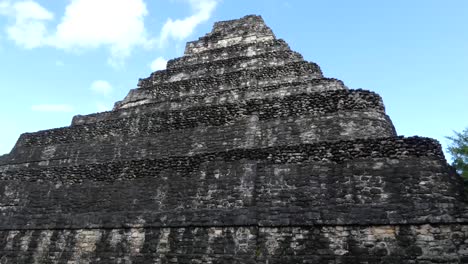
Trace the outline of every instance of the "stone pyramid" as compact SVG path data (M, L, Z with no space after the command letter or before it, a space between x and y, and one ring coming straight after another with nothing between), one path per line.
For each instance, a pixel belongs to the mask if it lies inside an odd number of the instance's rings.
M247 16L236 20L217 22L211 32L195 41L187 43L184 56L168 61L166 70L156 71L146 78L109 112L74 117L69 127L22 134L11 153L0 157L0 263L325 263L468 263L468 212L461 179L447 163L438 141L427 138L398 136L378 94L370 91L348 89L340 80L324 77L318 65L305 60L274 35L260 16Z

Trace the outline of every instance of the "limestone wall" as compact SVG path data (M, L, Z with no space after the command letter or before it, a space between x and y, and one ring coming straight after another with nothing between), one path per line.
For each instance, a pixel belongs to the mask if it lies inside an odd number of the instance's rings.
M467 216L463 206L464 199L461 180L445 163L439 145L430 140L418 138L398 139L383 139L330 142L290 147L234 150L230 151L150 160L148 159L90 164L75 166L51 166L43 168L10 169L2 172L0 184L2 207L0 228L12 229L107 227L112 228L141 221L150 226L226 226L255 224L273 226L329 224L370 224L463 222Z
M215 87L210 84L196 83L186 86L160 86L153 88L144 89L140 88L131 90L125 99L116 103L114 111L85 116L78 116L74 118L73 124L79 124L90 122L88 118L96 117L100 120L111 119L115 119L116 113L122 116L125 114L145 110L150 108L154 110L166 111L186 109L191 107L208 106L243 102L254 99L281 98L287 96L307 93L308 94L338 90L347 90L346 86L340 80L329 78L322 78L295 82L268 81L260 84L257 80L253 80L234 86L222 84ZM231 80L237 82L240 80Z
M244 57L237 57L220 61L215 61L208 63L203 63L176 68L163 70L152 73L150 77L154 85L157 84L183 80L197 78L205 76L221 75L242 70L251 70L268 67L276 67L291 64L289 63L304 61L301 55L295 52L288 50L282 51L266 53Z
M363 90L350 90L339 80L324 77L318 64L305 61L282 40L278 40L259 16L247 16L241 19L216 23L211 33L187 44L184 57L169 61L166 70L156 71L146 78L109 112L74 117L71 126L23 134L10 154L0 156L0 264L35 263L79 264L88 263L265 263L368 263L468 263L468 208L462 180L447 163L439 143L430 138L398 136L378 94Z
M214 49L189 56L185 56L177 58L172 59L167 62L167 69L174 69L207 62L212 62L235 58L243 58L263 54L288 50L290 49L286 42L281 39L274 39L274 40L263 42L257 43L253 43L249 45L234 45L217 49Z
M60 263L98 263L103 264L126 263L142 264L149 263L234 263L238 264L253 263L382 263L466 263L468 251L468 225L426 225L349 226L273 227L200 227L146 228L138 227L114 229L76 229L54 230L18 230L0 231L0 263L5 264Z
M192 84L197 82L203 84L217 87L224 86L234 83L238 87L237 83L257 80L260 82L276 82L280 81L284 82L315 79L323 77L320 67L314 63L302 61L297 61L278 66L265 68L261 68L254 70L248 70L239 69L239 70L220 75L204 76L190 75L191 73L180 74L163 77L158 73L144 79L140 79L138 85L141 88L153 88L165 85L176 84L183 87L188 85L186 83Z
M261 120L265 120L280 117L294 117L325 114L343 111L369 110L384 113L384 108L380 97L373 93L363 91L349 92L345 90L339 90L326 93L300 94L277 98L260 99L228 104L191 108L186 110L160 112L154 111L143 113L139 112L138 116L121 118L116 120L108 120L96 123L23 134L18 141L17 146L24 146L50 144L56 142L66 143L88 137L93 137L115 133L121 133L128 134L135 130L135 136L140 135L144 136L145 130L157 132L191 128L204 125L213 126L225 125L255 114Z
M98 163L122 160L157 159L173 156L194 155L204 153L214 153L243 148L247 149L280 146L291 144L311 144L324 140L330 141L361 138L372 138L386 136L394 136L394 131L387 116L381 113L372 111L366 112L341 112L317 116L304 116L299 119L277 118L265 120L259 120L258 116L247 117L222 126L202 126L182 129L158 131L156 126L152 127L151 119L137 119L138 121L125 123L118 129L114 129L112 134L99 134L92 130L87 133L79 133L83 130L71 130L66 139L60 135L61 140L55 140L55 135L48 135L44 139L43 144L17 146L12 152L9 159L4 162L0 162L0 171L5 170L1 164L8 164L11 169L13 165L30 167L39 166L76 165L90 163Z

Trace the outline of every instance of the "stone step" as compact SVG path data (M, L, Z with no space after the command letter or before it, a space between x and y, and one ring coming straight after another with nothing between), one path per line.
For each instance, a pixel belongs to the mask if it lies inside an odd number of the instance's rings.
M440 144L435 140L416 137L408 138L392 137L388 138L364 139L252 149L240 149L189 156L113 162L62 167L32 168L3 171L0 176L0 188L12 188L21 192L21 203L15 202L15 195L0 193L3 203L11 205L3 208L0 217L0 227L37 228L45 226L49 228L91 226L109 227L115 224L124 225L135 223L152 226L199 226L256 224L264 226L331 224L376 224L457 222L457 203L463 203L463 194L460 188L461 180L445 162Z
M170 96L172 97L178 94L182 97L188 95L204 95L223 90L227 90L236 89L242 87L257 87L277 85L283 83L292 83L305 82L311 80L323 78L321 70L316 64L302 61L276 67L271 67L254 70L244 70L220 75L175 81L170 83L154 84L149 78L140 80L139 83L140 88L131 90L127 96L123 100L116 103L114 109L118 109L124 107L129 102L133 102L146 99L139 94L146 94L149 90L156 95L164 97Z
M45 145L78 141L86 141L96 137L107 137L115 133L122 133L139 135L152 134L163 131L167 131L204 126L221 126L249 116L256 116L261 120L280 117L311 115L320 115L340 111L373 110L384 113L384 107L380 96L372 92L360 90L351 91L345 90L337 90L321 93L292 95L281 98L258 99L230 104L189 108L185 110L141 113L137 116L99 122L88 124L22 134L15 147L38 145Z
M301 82L289 83L282 83L270 86L261 86L247 85L236 87L220 87L224 89L212 89L203 93L193 90L186 92L185 87L164 88L168 92L163 94L153 89L135 89L131 91L125 100L116 104L116 109L112 111L97 113L86 115L78 115L73 117L72 125L76 125L96 122L108 119L114 119L138 114L142 112L153 111L166 111L181 110L193 107L205 106L211 106L229 103L241 102L254 99L272 98L277 97L281 98L286 96L305 93L317 93L335 90L347 90L347 87L340 80L328 78L322 78L320 79L314 79Z
M225 60L221 60L199 64L191 65L179 68L162 70L154 72L147 78L142 80L144 81L149 80L154 85L175 82L183 80L199 78L201 77L206 78L220 76L231 73L248 70L253 71L264 68L285 66L295 62L304 62L302 56L298 53L290 51L278 51L280 52L265 53L254 56L246 57L238 57Z
M455 252L464 252L466 244L462 243L453 243L467 236L468 225L463 223L453 224L444 223L435 225L425 224L353 225L342 224L332 225L262 226L255 224L208 226L188 225L168 227L164 226L158 227L135 223L124 226L106 227L101 226L90 228L83 225L79 228L51 229L47 228L37 229L21 228L17 230L0 230L0 237L5 238L0 244L0 255L10 263L19 264L32 263L40 256L43 263L66 263L70 264L89 263L111 264L118 263L136 263L140 264L157 263L214 263L247 264L267 263L271 264L296 263L422 263L413 261L414 258L424 259L423 263L467 263ZM47 249L47 254L39 255L44 251L31 250L31 246L25 251L26 245L41 245ZM307 253L286 255L284 252L292 248L307 249ZM63 245L75 245L72 251ZM89 249L106 249L96 253ZM348 247L349 241L353 241L353 245ZM118 255L112 249L119 249ZM15 256L12 252L22 252ZM433 250L424 251L425 247ZM433 245L444 245L439 248ZM247 215L241 214L233 218ZM119 215L113 216L122 219Z
M276 38L271 35L251 34L253 35L237 36L230 38L204 37L197 41L187 42L184 54L189 56L214 50L222 48L225 48L237 45L248 45L257 43L268 42L274 41Z
M178 58L172 59L167 62L167 69L175 69L192 65L223 60L227 60L238 57L249 57L267 53L286 51L291 51L288 45L283 39L275 39L275 40L257 43L253 43L245 45L235 45L207 51L191 55L186 55Z
M304 62L295 62L282 66L265 68L256 70L245 70L229 73L222 75L183 80L168 83L154 84L149 80L140 80L139 84L141 87L130 91L128 95L121 101L117 102L114 107L114 110L122 108L134 106L138 100L142 105L152 98L173 98L189 96L202 96L223 91L244 88L255 90L260 87L291 83L301 83L323 78L320 68L315 64ZM145 97L150 95L150 98Z
M429 157L444 162L444 155L440 143L432 138L393 136L391 137L371 138L317 142L308 144L286 145L261 148L243 148L214 152L200 153L193 155L189 155L166 157L155 157L131 160L119 160L115 161L89 164L81 164L69 166L48 166L44 168L28 168L3 170L0 176L0 181L27 181L34 182L38 181L49 182L65 181L69 180L73 183L78 183L85 180L100 181L131 180L135 178L151 177L150 174L135 175L136 171L149 169L155 171L169 169L174 171L189 172L208 161L233 161L246 159L253 161L263 161L273 164L296 164L308 161L313 161L336 164L351 160L358 160L370 158L379 159L385 158L394 159L402 159L408 157ZM125 173L104 169L113 167L124 171L126 167L133 168ZM86 173L94 169L97 173ZM463 179L459 179L461 185Z
M0 171L16 167L63 166L110 162L118 160L136 160L177 156L188 156L212 152L219 152L227 150L259 148L316 143L322 141L351 140L361 138L391 137L396 135L390 120L383 112L369 111L342 111L320 115L304 115L295 118L289 117L282 117L263 120L259 120L257 116L245 117L221 126L202 126L166 131L144 131L136 135L129 132L112 130L110 135L86 135L69 142L57 141L44 145L17 147L11 153L6 167L0 166ZM138 131L143 130L141 121L136 127Z
M255 83L268 83L289 82L314 79L323 78L322 72L319 66L315 63L303 61L298 61L275 67L269 67L258 69L249 69L227 73L222 75L199 77L191 79L184 78L178 81L174 80L170 83L154 83L151 78L140 79L138 83L138 88L149 89L158 89L160 86L162 91L165 85L179 86L196 85L221 87L223 84L228 85L232 83L239 85L243 83L255 80Z
M210 50L242 44L243 45L274 40L276 38L271 29L267 26L265 24L263 20L260 16L249 16L234 22L232 21L223 21L215 23L212 32L211 32L200 38L197 41L187 42L184 55L192 55Z
M233 20L219 21L214 24L211 32L207 33L204 37L199 38L201 39L208 38L230 38L238 36L242 36L255 34L270 35L274 36L272 31L265 23L262 17L257 15L249 15L242 18Z

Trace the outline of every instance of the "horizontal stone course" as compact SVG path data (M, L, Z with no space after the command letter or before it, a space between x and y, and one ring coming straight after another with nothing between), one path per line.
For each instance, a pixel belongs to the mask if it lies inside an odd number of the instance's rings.
M235 22L233 24L227 20L226 23L221 22L215 23L212 32L209 33L195 41L187 42L184 55L191 55L213 49L217 49L221 47L228 47L234 45L255 43L274 40L275 36L269 27L265 25L262 18L258 17L253 18L251 17L247 17L240 23Z
M378 158L364 157L336 162L310 160L299 162L287 159L283 164L276 161L252 160L256 157L224 160L217 155L210 160L202 161L174 160L164 163L146 161L143 166L137 162L75 167L60 171L42 170L42 180L34 182L22 177L21 171L16 178L0 182L3 213L0 217L0 229L113 228L143 226L149 227L240 226L311 226L319 224L342 225L441 223L464 223L468 217L468 211L463 209L463 192L459 189L461 182L457 175L441 160L433 157L402 156L398 158ZM93 171L98 179L82 178L86 170Z
M44 181L74 182L78 183L84 180L99 181L132 180L136 177L145 177L155 174L159 171L170 168L179 171L191 171L198 168L199 164L209 161L220 160L225 161L246 159L251 160L258 160L276 164L297 163L308 161L323 161L337 163L360 158L397 158L410 156L419 157L430 157L444 161L444 156L439 143L435 140L427 138L413 137L406 138L400 137L391 138L361 139L344 141L324 142L313 144L304 144L292 146L282 146L258 149L234 149L229 151L210 153L204 153L191 156L169 157L161 159L122 161L97 164L90 164L79 166L36 168L5 171L1 174L1 180Z
M360 138L391 137L396 135L390 120L384 113L372 111L342 111L321 115L304 115L299 118L286 117L263 120L257 120L256 116L239 120L222 126L204 126L146 134L141 133L137 136L121 131L114 131L112 136L96 136L85 141L79 140L74 142L49 145L22 147L16 147L8 160L0 164L9 164L0 168L0 172L8 167L63 166L91 163L100 163L110 161L155 158L189 155L230 150L240 148L260 148L276 146L296 145L306 143L314 143L322 141L349 140Z
M193 92L182 93L180 87L166 90L170 92L162 94L152 89L132 89L126 99L117 103L114 110L86 115L78 115L73 117L72 125L77 125L121 118L147 112L181 110L193 107L210 106L243 102L253 99L281 98L287 96L298 94L323 92L335 90L347 90L347 87L339 80L331 78L321 78L303 82L287 83L283 83L267 86L242 86L237 88L213 90L208 91L204 90L199 93L195 87L192 87ZM200 87L201 90L207 87Z
M300 94L288 96L281 98L257 99L231 104L218 105L207 107L198 107L179 111L155 112L140 114L137 119L131 117L63 128L23 134L18 141L17 147L49 144L66 143L81 140L91 139L101 135L108 135L110 131L121 131L125 133L138 133L142 135L167 131L197 127L201 125L212 126L224 125L249 116L254 115L263 120L280 117L323 114L349 110L362 110L371 109L384 112L384 108L380 97L375 93L359 90L350 92L346 90L337 90L323 93L309 94Z
M7 263L23 264L36 262L43 263L81 262L106 264L123 263L139 263L143 264L162 263L224 263L239 264L268 263L393 263L397 264L424 263L466 263L465 252L468 246L462 241L468 237L468 225L459 225L396 225L374 226L330 226L266 228L262 227L160 228L81 229L49 230L12 230L0 232L0 254ZM296 254L286 254L291 245L299 249ZM433 247L436 242L445 247ZM35 245L42 246L41 250L36 250Z
M208 37L221 37L223 38L233 36L240 36L254 34L274 35L270 28L265 24L261 16L251 15L247 15L240 19L229 20L223 21L219 21L214 23L212 31L205 36ZM203 37L199 39L206 39Z
M200 96L231 90L249 88L254 89L258 89L262 87L271 87L277 85L291 83L301 83L310 82L316 79L322 79L321 73L311 74L305 70L303 66L310 68L311 64L303 62L299 62L300 66L288 64L288 68L283 66L251 71L246 70L225 74L221 77L217 76L213 76L204 78L198 78L154 85L147 79L141 80L139 84L141 88L131 90L124 100L115 104L114 110L119 108L128 107L128 102L132 106L151 102L151 98L178 98L195 95Z
M313 93L325 91L347 89L347 87L339 80L331 78L322 78L318 79L312 79L290 80L286 82L279 80L270 80L266 82L255 80L247 81L239 80L231 80L229 84L225 83L221 84L217 83L212 83L208 85L197 82L180 85L174 85L168 84L152 89L132 89L127 96L123 100L116 103L113 111L134 107L145 108L145 105L157 103L169 105L166 109L176 108L180 104L185 103L181 108L185 108L195 106L191 104L207 105L222 104L226 102L232 102L243 101L255 98L260 98L283 97L286 95L305 93Z
M308 80L315 79L323 77L320 67L314 63L302 61L298 61L279 66L273 67L262 68L254 70L244 70L236 71L220 75L201 77L189 79L179 79L173 78L170 83L176 84L184 87L188 84L195 84L220 87L227 85L238 86L245 82L256 80L254 83L261 82L265 82L267 83L276 80L282 79L282 82ZM158 86L169 82L162 82L158 79L154 80L150 77L144 79L140 79L138 83L138 88L143 88L158 89Z
M158 84L196 78L222 75L233 72L245 70L254 70L269 67L277 67L289 64L290 63L303 61L302 56L298 53L287 50L277 52L265 53L257 55L244 57L236 57L223 60L207 61L200 64L189 65L177 68L170 68L163 70L153 72L149 78L153 84L157 85Z
M187 43L184 53L184 55L193 55L219 49L237 45L250 45L255 43L270 42L276 39L274 36L267 34L263 35L255 34L248 34L250 35L239 36L227 38L220 37L216 35L199 39L198 41L190 42Z
M256 43L252 43L248 45L233 45L228 47L224 47L203 52L191 55L188 55L177 58L172 59L167 62L167 69L175 69L192 65L197 64L201 64L207 62L213 62L222 60L226 60L239 57L248 57L255 56L268 53L272 53L284 51L291 51L288 45L283 39L275 39L275 40L263 42Z

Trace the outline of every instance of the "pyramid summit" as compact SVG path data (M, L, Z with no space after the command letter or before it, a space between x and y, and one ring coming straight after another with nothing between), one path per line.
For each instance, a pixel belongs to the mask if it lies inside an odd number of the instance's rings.
M348 89L341 80L324 77L318 64L306 61L283 40L276 37L260 16L249 15L240 19L217 22L210 33L187 44L183 56L169 61L165 70L155 72L145 78L108 112L75 116L68 127L22 134L11 153L0 157L0 263L333 263L468 263L468 208L461 178L446 162L439 143L431 138L398 136L379 95L371 91Z

